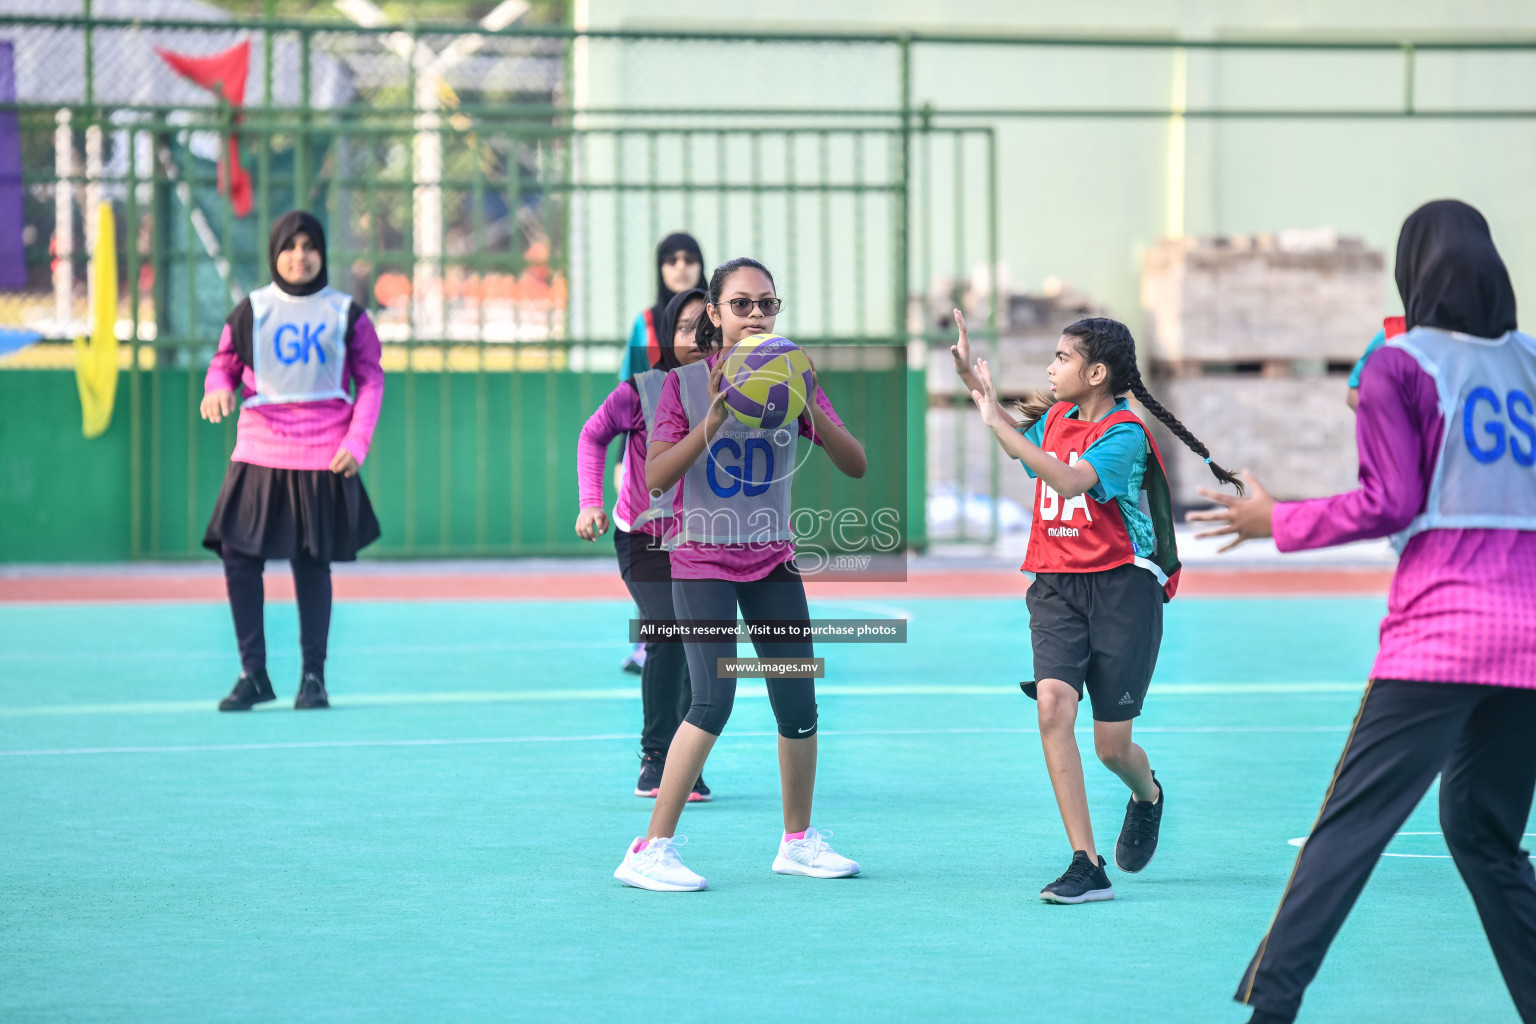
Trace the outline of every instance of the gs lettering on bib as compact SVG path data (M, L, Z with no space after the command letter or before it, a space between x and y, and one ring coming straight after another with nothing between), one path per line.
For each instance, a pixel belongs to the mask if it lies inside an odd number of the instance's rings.
M257 394L244 403L248 406L267 404L309 402L336 399L353 401L345 386L346 331L351 299L346 295L328 287L308 296L291 296L271 284L253 292L250 297L253 317L252 350Z
M681 520L671 546L687 541L709 544L760 543L793 539L790 524L791 486L797 448L798 424L790 424L774 429L749 428L727 414L724 426L710 438L706 450L692 465L682 479L683 505ZM681 400L691 428L708 415L710 366L704 360L671 371L679 377Z
M1514 330L1497 339L1487 339L1421 326L1386 343L1409 353L1434 380L1445 428L1424 511L1392 539L1399 553L1413 535L1428 529L1499 529L1536 530L1536 339Z

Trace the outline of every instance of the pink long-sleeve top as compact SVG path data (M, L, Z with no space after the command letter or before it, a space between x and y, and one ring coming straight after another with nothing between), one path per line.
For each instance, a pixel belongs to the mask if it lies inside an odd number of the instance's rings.
M670 515L650 519L634 528L633 523L649 508L650 501L645 479L645 463L648 433L639 396L634 385L627 381L615 388L583 426L578 439L578 483L580 508L603 508L602 494L607 448L611 441L620 434L627 434L624 461L624 474L614 510L621 527L656 536L665 536L671 521Z
M749 583L764 578L777 566L794 558L793 542L788 540L753 544L707 544L691 541L681 543L671 554L672 578L677 579L715 579ZM686 438L691 429L681 398L679 377L673 372L665 381L656 414L656 441L676 444ZM814 399L832 423L843 425L827 396L818 386ZM822 446L822 439L817 435L808 412L798 418L799 434ZM674 504L675 512L680 516L684 507L686 478L679 483ZM711 369L721 356L717 351L706 358Z
M1390 588L1388 612L1380 628L1380 648L1371 674L1375 678L1536 688L1536 532L1486 529L1434 529L1418 533L1406 544ZM1433 380L1407 352L1387 346L1370 357L1361 379L1357 426L1360 488L1334 497L1276 504L1272 529L1280 551L1324 547L1388 535L1403 528L1424 509L1440 448L1444 426Z
M236 443L230 460L271 468L311 470L327 470L341 447L350 452L360 466L366 459L381 407L384 389L380 339L367 313L361 313L349 335L343 385L356 384L352 404L340 399L295 403L243 406L238 417ZM205 393L223 390L238 391L242 401L256 395L255 369L246 365L235 350L230 326L226 323L215 355L205 378Z

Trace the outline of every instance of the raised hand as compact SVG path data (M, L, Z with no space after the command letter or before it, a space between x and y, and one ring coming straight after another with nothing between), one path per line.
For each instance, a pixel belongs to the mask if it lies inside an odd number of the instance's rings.
M1240 473L1246 486L1248 497L1239 497L1202 488L1198 489L1201 495L1217 503L1220 507L1207 510L1191 512L1186 515L1186 521L1219 524L1217 528L1202 531L1195 535L1197 539L1222 536L1233 536L1233 540L1220 548L1220 552L1228 551L1245 540L1272 537L1272 511L1277 501L1250 472L1244 470Z
M958 340L950 349L954 362L955 372L963 379L973 364L966 325L962 311L957 308L952 311L958 330Z
M973 388L970 393L981 414L984 423L990 427L995 426L1002 420L995 387L992 380L987 362L983 360L977 360L972 370L978 387Z

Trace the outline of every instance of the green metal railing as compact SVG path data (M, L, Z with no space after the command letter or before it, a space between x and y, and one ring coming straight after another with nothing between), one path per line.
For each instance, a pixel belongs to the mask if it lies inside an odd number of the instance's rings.
M332 284L372 300L393 273L404 301L375 303L390 391L374 454L364 477L391 526L378 550L393 555L527 554L587 551L568 531L575 512L574 445L579 425L610 389L634 313L651 287L654 239L675 224L689 224L711 254L753 252L775 269L787 304L778 328L818 350L870 350L862 373L843 360L823 375L850 421L888 440L870 448L873 472L857 486L814 473L797 487L797 497L830 506L907 508L909 405L901 262L891 236L906 195L896 174L901 133L891 128L615 129L478 121L473 131L436 126L442 170L425 190L412 162L422 133L412 124L251 120L236 127L228 112L209 120L109 122L110 145L129 154L122 173L65 176L29 170L27 185L89 184L104 191L134 230L120 232L126 313L135 342L127 380L132 557L193 555L234 433L197 422L202 373L226 312L244 292L267 281L264 224L297 193L327 220ZM213 192L214 167L192 151L198 133L213 133L220 153L232 131L260 154L253 228L227 215L227 198ZM427 201L460 238L424 259L411 242ZM538 294L503 304L535 307L529 323L490 297L497 282ZM903 523L904 537L921 544L920 520ZM35 129L52 131L56 120L28 113ZM956 129L940 133L958 139L978 133ZM139 287L146 266L154 284ZM306 172L305 150L318 157Z
M1492 61L1536 56L1536 39L1251 40L970 34L597 30L409 24L370 28L335 22L249 19L220 22L82 17L0 16L0 31L81 36L79 92L61 101L0 105L21 118L31 264L46 264L52 188L96 189L120 211L124 308L135 341L126 386L132 556L189 555L234 435L197 422L195 404L223 310L266 279L265 236L272 219L294 204L324 211L333 281L368 304L386 342L390 396L365 478L399 528L382 546L396 555L567 552L575 483L568 471L575 427L607 390L634 312L649 304L654 241L673 228L691 228L712 260L749 251L774 268L787 303L779 328L811 346L861 348L901 367L830 376L866 418L895 402L903 415L880 418L875 432L902 431L901 462L881 467L905 486L911 542L924 542L924 351L952 338L936 328L927 293L944 281L957 305L971 266L998 267L998 126L1046 120L1531 120L1536 106L1457 101L1426 84L1425 63L1475 54ZM1147 103L1145 81L1060 97L1043 88L1026 104L976 105L986 59L1021 54L1112 68L1135 62L1162 89L1162 66L1194 54L1240 65L1280 54L1302 60L1363 62L1360 92L1298 104L1247 98L1217 104ZM255 101L243 108L136 103L123 98L117 58L160 40L189 51L210 32L253 39ZM214 191L212 160L238 134L255 184L254 214L240 221ZM577 102L573 70L582 60L618 68L630 52L663 80ZM105 167L57 171L52 146L63 118L76 147L102 146ZM722 95L701 94L696 86L754 56L753 70ZM972 330L983 347L999 336L998 295ZM839 84L816 92L795 79L796 59ZM339 67L355 69L350 93L318 88ZM491 60L430 69L456 46ZM62 259L83 283L87 257L82 237ZM963 493L964 441L956 430L955 471ZM827 500L854 500L825 481ZM83 288L69 314L83 320ZM768 103L750 89L766 77ZM986 486L998 495L995 459Z

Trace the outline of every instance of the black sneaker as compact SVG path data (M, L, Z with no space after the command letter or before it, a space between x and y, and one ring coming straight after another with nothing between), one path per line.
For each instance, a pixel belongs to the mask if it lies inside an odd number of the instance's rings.
M1117 868L1128 873L1138 873L1150 862L1157 846L1164 803L1163 786L1156 780L1154 771L1153 778L1159 789L1158 799L1149 803L1137 801L1133 795L1129 800L1122 829L1116 844L1114 857Z
M1091 862L1085 851L1075 851L1071 864L1064 874L1041 891L1040 899L1061 904L1077 904L1085 902L1110 900L1114 898L1114 892L1104 870L1105 861L1099 856L1097 866Z
M230 694L218 704L219 711L248 711L256 704L274 700L275 694L267 673L263 670L257 673L242 672Z
M295 699L294 706L296 710L313 709L324 709L330 707L328 695L323 678L316 673L306 672L302 676L299 690Z
M665 755L664 751L644 751L641 756L642 766L634 792L637 797L654 798L658 795L664 767Z
M688 797L688 802L707 802L712 799L712 795L711 791L703 779L701 774L695 783Z
M632 674L639 675L643 674L643 668L646 658L646 648L644 644L634 644L631 653L627 655L621 666L622 671Z

